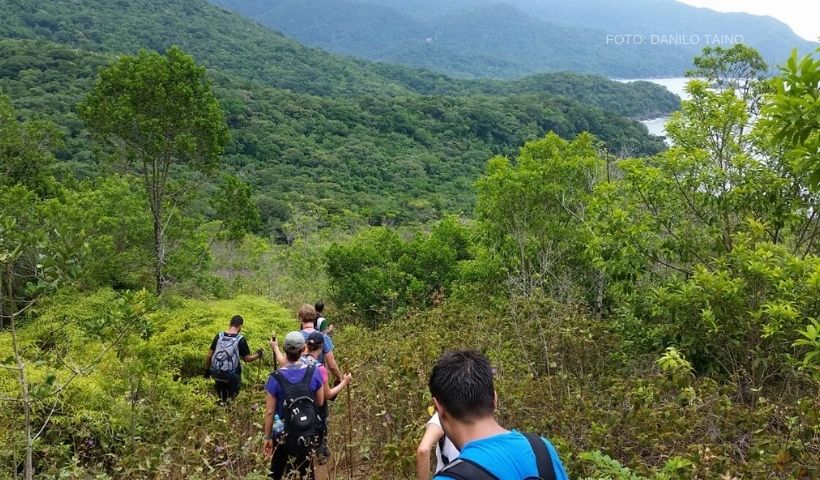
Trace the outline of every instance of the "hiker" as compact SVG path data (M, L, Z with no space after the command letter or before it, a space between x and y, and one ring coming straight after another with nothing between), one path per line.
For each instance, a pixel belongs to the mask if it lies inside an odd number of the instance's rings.
M343 376L338 384L331 388L328 379L328 373L326 367L318 362L323 350L325 335L317 331L313 331L308 337L306 341L306 353L303 357L303 361L308 364L316 364L322 376L326 402L320 408L320 415L322 419L322 429L320 433L319 442L317 450L317 457L320 464L325 464L330 455L327 445L328 405L329 401L334 399L342 389L346 387L352 380L352 376L349 372Z
M327 425L329 413L328 408L328 402L334 399L342 389L352 381L352 375L348 373L342 376L338 383L331 388L329 382L329 376L326 367L321 363L320 359L323 351L325 335L317 331L312 331L305 342L306 347L302 355L302 362L308 365L316 365L322 377L325 400L324 404L319 407L319 414L322 419L322 423L317 450L317 458L320 464L325 464L330 455L327 445ZM273 354L280 367L287 364L287 359L280 350L276 338L272 337L270 343Z
M323 352L325 335L317 331L313 331L308 336L305 342L306 347L302 355L302 362L308 364L316 364L320 370L324 384L325 396L325 400L331 400L335 398L342 389L352 381L352 375L349 373L342 376L339 383L331 388L329 385L329 378L327 369L320 361ZM279 366L281 367L287 364L287 357L279 350L278 342L274 336L270 341L271 348Z
M320 300L315 303L314 307L317 313L317 317L315 325L315 328L322 332L328 334L326 335L332 336L335 326L329 323L329 322L324 315L323 311L325 306L323 301Z
M522 480L527 479L564 480L568 478L556 450L548 440L536 435L506 430L498 424L494 416L497 399L493 383L493 371L485 356L476 350L461 350L444 353L434 367L429 380L429 388L444 431L460 451L460 455L435 475L434 480Z
M304 336L299 332L295 331L287 334L284 341L286 364L270 375L266 384L266 404L264 426L264 451L266 458L271 458L271 470L270 477L279 480L288 472L298 472L299 478L307 478L311 480L315 478L311 462L317 443L322 421L318 411L319 407L325 403L325 395L321 374L316 365L309 365L301 360L305 344ZM278 438L273 437L274 413L284 422L284 433Z
M215 389L220 401L225 402L233 398L239 393L241 386L241 374L242 368L240 358L247 363L263 358L263 349L251 354L247 341L241 333L244 321L243 317L237 314L231 318L228 330L217 334L212 341L206 359L205 378L213 377L215 382Z
M438 413L436 411L427 423L425 432L417 450L416 459L416 464L417 478L420 480L430 480L430 466L431 452L435 447L436 457L436 465L435 472L437 473L458 456L460 452L453 444L451 440L445 435L440 422Z
M341 372L337 364L333 353L334 345L331 339L327 334L323 334L324 340L322 353L318 359L335 377L334 386L337 385L342 378ZM299 309L298 314L301 327L301 331L306 341L311 332L319 331L315 329L315 323L317 314L314 306L305 304Z

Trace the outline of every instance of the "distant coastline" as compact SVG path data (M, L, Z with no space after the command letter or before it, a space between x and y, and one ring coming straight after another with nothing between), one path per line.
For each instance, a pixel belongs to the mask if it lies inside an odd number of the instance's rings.
M643 78L625 79L613 78L612 80L625 83L630 83L640 81L644 81L654 83L663 86L668 90L678 96L683 100L688 98L685 89L686 83L691 79L684 77L664 77L650 78ZM650 118L643 118L637 119L646 126L650 134L660 136L665 136L665 125L669 118L669 114Z

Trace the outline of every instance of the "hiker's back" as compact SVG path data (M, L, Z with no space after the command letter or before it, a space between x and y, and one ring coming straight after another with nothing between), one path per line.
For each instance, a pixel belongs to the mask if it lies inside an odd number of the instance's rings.
M272 374L283 391L282 418L285 425L285 433L284 442L290 451L309 451L315 447L321 426L321 419L318 413L318 407L315 402L315 390L311 391L311 384L317 365L313 364L301 369L305 375L297 381L292 382L282 374L281 370Z
M478 473L465 475L469 480L519 480L544 478L544 480L567 480L566 474L557 453L549 442L539 437L533 437L535 441L541 441L545 446L552 476L539 476L539 470L535 452L530 442L524 434L516 431L512 431L507 433L496 435L467 443L462 450L457 460L436 475L435 480L445 480L466 478L461 476L448 474L448 470L454 467L457 462L467 460L474 464L479 465L491 475L482 476Z
M214 352L211 362L211 371L217 380L223 380L226 376L235 374L240 368L240 357L239 346L243 339L242 334L229 335L221 331L217 336Z
M332 341L328 335L323 333L323 340L322 351L317 359L318 363L325 364L325 355L333 351L334 345ZM306 329L300 330L306 342L312 332L319 331L314 328L312 329Z

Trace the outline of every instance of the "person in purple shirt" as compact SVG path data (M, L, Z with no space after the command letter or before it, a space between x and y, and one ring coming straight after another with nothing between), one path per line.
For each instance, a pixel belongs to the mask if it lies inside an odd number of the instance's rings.
M434 367L429 382L429 388L445 434L460 451L460 455L435 475L434 480L523 480L527 479L564 480L568 478L557 452L548 440L540 436L507 430L499 425L494 416L497 399L493 383L493 370L485 356L476 350L461 350L444 353Z
M266 458L271 458L271 478L281 479L285 473L297 471L300 478L314 479L314 475L310 464L312 452L292 446L290 442L276 442L272 434L274 414L279 415L280 419L286 419L284 404L285 398L285 391L277 379L278 377L291 384L296 384L306 381L305 375L311 374L311 378L307 384L308 392L313 395L317 406L323 405L325 400L323 386L324 381L320 372L315 366L310 366L300 360L305 346L304 337L301 332L295 331L287 334L284 343L286 361L285 365L278 369L278 375L272 374L265 385L266 395L266 404L264 426L264 451Z

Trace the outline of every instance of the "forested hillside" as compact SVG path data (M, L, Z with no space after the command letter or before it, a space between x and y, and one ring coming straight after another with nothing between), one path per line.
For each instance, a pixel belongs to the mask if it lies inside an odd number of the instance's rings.
M772 18L738 13L721 13L668 0L647 0L632 2L613 2L604 0L558 1L506 0L502 1L474 0L455 2L376 0L320 0L309 2L294 0L211 0L216 4L245 15L310 45L363 58L425 68L459 77L472 78L513 78L541 72L569 70L623 78L670 76L679 77L689 68L691 58L705 46L727 45L723 41L707 43L707 35L731 36L759 49L770 65L784 61L793 47L807 53L813 44L797 36L784 24ZM628 35L642 38L643 42L624 40L619 44L606 40L613 35Z
M600 136L614 153L654 153L663 148L660 139L648 137L643 126L603 110L576 102L571 97L613 106L622 98L621 109L636 113L655 108L666 112L675 107L668 94L648 98L637 88L606 81L601 89L589 88L599 84L598 78L578 77L568 81L533 82L532 92L544 86L544 93L527 93L528 85L483 84L473 87L481 93L452 96L423 96L410 93L346 97L317 96L273 88L260 82L212 70L211 75L234 136L224 158L230 170L255 186L263 218L263 231L284 236L283 226L295 211L324 211L325 223L360 218L376 223L417 221L438 217L441 212L470 211L474 196L469 185L479 174L487 155L513 152L520 145L551 130L570 136L589 130ZM0 86L27 119L46 115L65 131L64 145L56 154L68 170L88 177L106 166L95 163L84 127L74 109L93 83L97 70L111 61L112 57L42 41L0 40ZM519 94L502 96L504 88Z
M5 19L0 25L0 38L41 39L90 51L112 54L135 53L140 47L161 51L171 45L179 45L209 68L281 89L321 96L376 94L392 95L413 92L424 94L470 94L488 90L480 84L451 79L443 75L395 65L365 62L305 47L291 39L201 0L144 0L133 2L111 2L96 0L79 4L66 0L51 1L39 0L31 1L13 0L0 5L0 14ZM613 107L612 96L630 91L630 102L614 112L630 116L642 116L676 109L675 98L659 86L647 84L624 87L597 77L582 77L584 82L593 82L600 93L583 99L589 105ZM518 93L541 93L555 88L549 84L562 83L567 79L545 77L511 85ZM491 89L500 94L506 94L507 84L493 83ZM632 102L638 96L652 99L638 104Z

